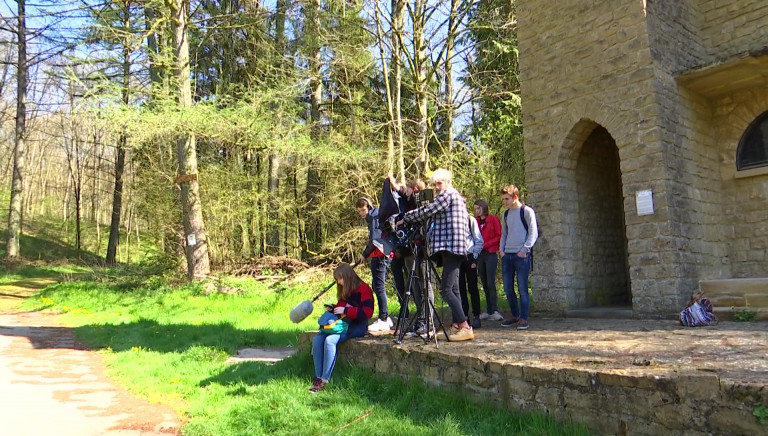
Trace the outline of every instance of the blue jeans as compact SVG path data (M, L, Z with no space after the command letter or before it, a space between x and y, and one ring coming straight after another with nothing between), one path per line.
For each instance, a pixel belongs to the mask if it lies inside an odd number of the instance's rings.
M524 258L519 257L516 253L505 253L502 258L502 277L504 290L513 316L524 320L528 320L530 301L528 286L531 263L531 256L529 252ZM520 297L520 304L518 308L518 298L515 292L514 285L515 274L517 277L518 292Z
M313 338L312 349L315 371L315 376L327 382L330 380L336 362L337 346L350 338L361 337L367 333L367 320L363 321L357 321L350 324L347 333L341 334L329 334L320 332Z
M386 289L385 285L387 269L389 265L389 259L384 257L374 257L370 259L370 267L372 275L372 290L376 296L379 312L379 320L385 320L388 318L388 305Z

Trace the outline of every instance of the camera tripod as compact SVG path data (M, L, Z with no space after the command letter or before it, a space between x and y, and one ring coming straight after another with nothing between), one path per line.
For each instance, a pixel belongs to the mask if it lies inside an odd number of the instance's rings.
M412 256L410 273L402 300L399 316L394 331L397 344L401 344L405 335L414 328L416 322L423 318L425 332L423 336L424 343L432 341L438 346L436 331L436 325L441 328L447 339L448 335L443 324L436 311L433 300L430 296L435 288L440 290L440 279L433 262L428 258L425 243L412 240L411 244ZM409 304L416 286L420 286L421 301L417 303L416 311L409 317Z

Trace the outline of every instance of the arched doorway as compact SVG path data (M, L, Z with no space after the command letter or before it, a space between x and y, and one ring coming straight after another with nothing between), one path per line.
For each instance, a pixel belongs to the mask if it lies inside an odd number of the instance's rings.
M619 307L631 307L632 301L628 264L628 255L624 216L624 208L619 154L615 140L605 128L597 125L583 143L576 164L575 176L576 180L578 220L576 230L579 243L579 255L576 262L577 276L584 280L583 294L576 299L582 308Z

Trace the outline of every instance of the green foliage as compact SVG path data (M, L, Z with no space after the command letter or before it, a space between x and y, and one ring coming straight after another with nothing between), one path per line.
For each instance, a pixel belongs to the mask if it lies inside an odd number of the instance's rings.
M768 425L768 407L759 402L755 404L755 408L753 414L759 421L763 425Z
M478 97L477 110L473 117L473 121L465 134L474 154L480 157L484 162L465 162L459 167L474 171L468 175L478 196L488 201L492 211L501 206L498 191L502 185L512 183L524 189L524 178L525 164L523 147L522 110L519 80L516 16L516 3L502 0L482 0L476 3L470 14L468 39L474 42L475 56L468 66L468 73L463 79Z
M311 358L305 352L271 365L259 362L224 363L240 347L295 346L298 332L316 328L314 315L299 325L291 324L286 315L294 303L317 292L318 283L296 283L280 287L247 279L230 277L222 279L229 285L241 287L243 295L203 295L199 284L171 285L173 280L162 276L144 277L136 287L120 286L128 280L118 276L143 274L135 270L112 270L112 274L97 281L60 283L49 287L27 302L27 309L49 308L63 312L63 321L75 327L77 336L89 346L101 350L111 375L131 390L151 400L183 406L189 419L182 432L187 435L328 434L379 434L384 428L388 434L402 435L419 434L441 435L488 434L586 434L584 430L559 424L542 414L509 413L497 404L470 401L463 392L434 389L419 382L384 377L344 364L336 368L333 381L324 392L314 396L307 392L312 374Z
M63 221L57 218L43 216L25 219L24 230L20 237L20 254L25 259L53 263L78 262L85 265L103 265L103 258L101 254L106 251L108 232L108 227L101 226L97 232L95 223L85 220L81 222L82 238L81 242L82 248L79 253L74 247L75 235L75 222L68 220ZM142 245L137 246L133 243L127 247L128 253L133 261L140 261L150 256L154 253L155 246L146 240ZM6 244L7 240L4 236L0 242L0 256L5 256ZM127 261L125 247L119 253L118 260ZM121 228L121 240L126 241L125 229ZM0 213L0 219L7 214L7 209L3 209Z
M733 312L733 317L734 321L739 322L753 322L757 321L757 313L746 308L741 310Z

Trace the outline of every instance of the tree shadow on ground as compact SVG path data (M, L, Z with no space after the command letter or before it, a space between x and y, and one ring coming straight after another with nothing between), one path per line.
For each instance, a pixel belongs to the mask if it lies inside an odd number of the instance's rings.
M35 349L70 349L83 350L87 348L75 338L73 328L61 327L14 326L0 326L0 336L25 337Z
M104 259L98 255L89 251L82 249L78 252L74 247L67 243L49 235L34 236L28 235L21 235L19 245L20 256L25 259L57 263L66 263L71 260L76 260L85 265L103 265ZM7 247L7 239L3 238L0 242L0 258L5 258Z
M228 323L195 325L191 324L161 324L154 320L142 319L137 321L121 324L87 325L74 328L76 333L88 346L96 348L109 348L115 351L125 351L137 347L158 352L183 352L192 347L204 346L217 348L231 355L239 348L265 346L295 346L297 339L296 332L265 329L240 329Z

